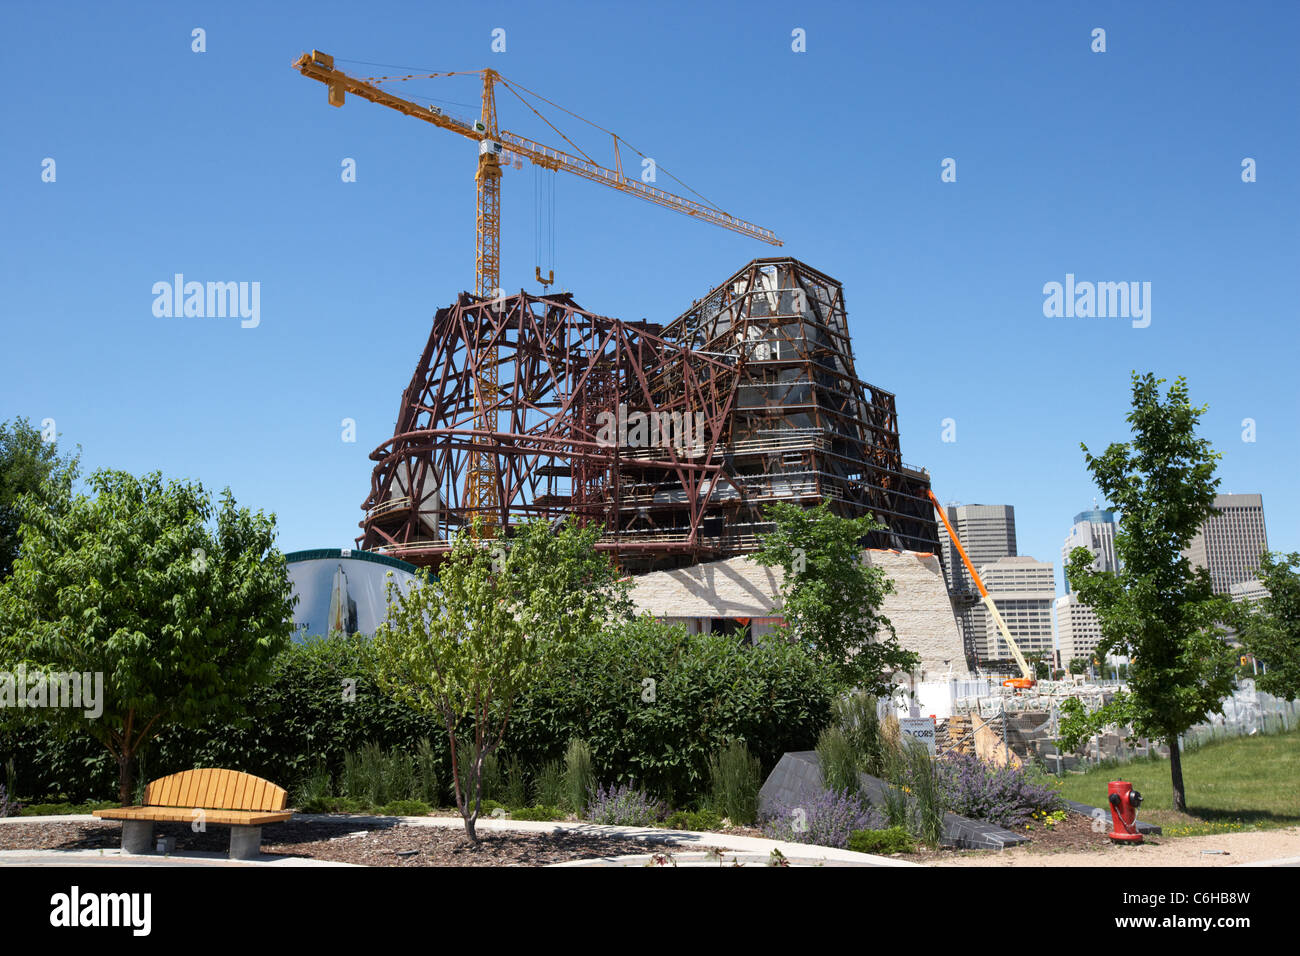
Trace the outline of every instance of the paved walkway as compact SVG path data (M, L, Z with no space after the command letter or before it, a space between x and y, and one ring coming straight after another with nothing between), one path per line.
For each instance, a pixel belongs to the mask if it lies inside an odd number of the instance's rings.
M158 867L193 866L216 867L324 867L353 866L351 864L317 860L299 857L268 857L258 860L230 861L224 853L201 851L188 851L182 854L158 855L122 855L118 849L106 850L0 850L0 868L8 866L53 867L81 866L90 867Z
M516 821L482 816L476 825L480 831L551 832L557 829L600 836L638 840L647 843L647 854L562 862L556 866L643 866L655 856L671 855L669 866L767 865L773 849L779 850L791 866L866 866L909 867L918 865L905 861L844 850L747 836L654 828L610 826L579 822ZM246 861L231 861L216 852L188 852L166 856L144 855L121 855L119 850L0 851L0 865L175 866L179 865L270 866L346 865L295 857L280 857ZM460 816L383 818L378 816L295 814L293 820L302 822L350 820L357 823L401 821L405 825L450 828L464 827ZM21 825L25 823L59 823L98 822L92 815L63 815L57 816L0 818L0 825ZM707 854L704 847L713 847L723 851L722 859Z

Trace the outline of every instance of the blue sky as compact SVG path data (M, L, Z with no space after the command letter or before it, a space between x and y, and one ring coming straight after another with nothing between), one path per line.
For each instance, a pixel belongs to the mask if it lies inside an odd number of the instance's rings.
M1015 505L1021 552L1055 562L1069 522L1095 495L1079 447L1126 439L1130 369L1188 376L1194 401L1210 405L1202 431L1222 453L1222 491L1263 493L1271 548L1300 551L1300 503L1295 495L1298 203L1300 76L1293 57L1300 12L1295 3L1043 4L669 3L372 4L7 3L0 12L0 54L11 87L0 103L0 260L4 353L0 418L54 419L63 442L82 445L84 465L192 477L278 515L283 549L350 545L370 478L369 451L386 438L435 311L473 283L474 143L358 99L331 109L324 88L290 68L297 54L317 47L359 76L382 71L344 59L443 71L490 67L622 136L723 209L776 231L789 253L844 282L860 378L897 393L905 461L929 467L940 499ZM556 279L587 308L609 315L666 321L768 246L564 175L556 177ZM1123 318L1045 318L1042 287L1069 274L1083 280L1151 282L1151 325L1139 329ZM179 273L196 280L260 282L260 322L154 317L152 286ZM503 286L535 290L534 173L507 172L503 190ZM472 80L442 79L406 84L406 93L473 116L478 95ZM499 98L502 127L563 146L512 97ZM556 125L597 159L612 161L608 139L555 112ZM357 420L357 442L341 441L343 417ZM957 182L940 182L943 159L956 159ZM356 159L357 182L341 182L343 158ZM1257 182L1242 182L1243 158L1257 161ZM191 51L193 28L206 30L206 53ZM491 52L493 29L506 30L506 52ZM1091 52L1096 27L1106 30L1106 52ZM943 419L956 420L956 442L942 441ZM791 50L794 29L806 31L806 53ZM55 159L56 181L42 182L44 158ZM1242 441L1244 418L1256 421L1256 441Z

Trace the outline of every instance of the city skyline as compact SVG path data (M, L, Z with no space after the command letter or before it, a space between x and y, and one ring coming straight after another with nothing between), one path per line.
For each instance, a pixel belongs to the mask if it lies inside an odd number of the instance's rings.
M1192 402L1210 407L1198 431L1222 453L1220 489L1252 488L1268 499L1273 549L1300 552L1300 502L1290 489L1300 424L1292 414L1295 329L1284 317L1300 243L1294 228L1300 185L1285 173L1300 133L1276 117L1298 113L1291 45L1300 10L1257 19L1206 7L1201 29L1171 31L1161 10L972 10L955 3L926 9L804 11L757 3L745 16L669 3L652 19L617 9L583 20L521 5L495 10L407 8L401 29L345 9L196 12L146 2L124 32L114 11L87 4L0 10L13 73L43 77L28 94L3 103L7 230L0 244L11 365L0 387L0 417L51 423L65 447L80 444L84 471L107 467L192 479L277 515L281 550L355 546L377 445L386 441L434 312L474 285L473 146L363 101L331 108L324 89L291 69L292 57L317 47L362 76L392 64L437 70L494 67L633 142L655 161L666 189L669 171L733 214L775 230L788 254L842 281L858 376L895 393L903 461L928 469L939 500L1015 501L1019 551L1042 558L1058 554L1065 517L1096 496L1081 451L1127 440L1131 370L1188 378ZM554 177L556 285L597 314L664 322L768 246L578 181ZM535 175L527 168L504 173L501 254L503 286L536 292ZM179 274L189 282L236 284L236 315L156 315L159 291ZM456 78L407 82L406 93L470 113L477 91ZM101 64L75 58L50 72L54 50L99 47L110 32L116 83L103 86ZM833 144L838 183L829 184L826 149L797 149L785 116L796 116ZM503 124L546 142L555 136L516 102L502 102ZM1088 136L1069 123L1042 123L1066 101L1099 120ZM1049 316L1043 288L1059 282L1073 306ZM1108 51L1092 52L1093 18L1106 21ZM557 46L584 51L582 68L556 62ZM609 136L579 140L610 163ZM195 27L207 29L204 53L190 46ZM492 51L494 29L506 30L505 53ZM806 51L791 49L793 29L806 31Z

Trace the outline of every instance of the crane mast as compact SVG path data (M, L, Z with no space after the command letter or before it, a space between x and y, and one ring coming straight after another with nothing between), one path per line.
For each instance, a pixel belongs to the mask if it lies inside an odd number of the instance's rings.
M493 299L503 295L500 285L500 242L501 170L498 155L491 146L499 140L494 89L495 71L485 68L483 75L481 118L485 138L479 141L479 154L476 174L477 192L476 225L476 293L481 297ZM495 457L490 450L483 449L472 452L467 471L467 502L472 514L483 516L486 531L490 532L495 526L499 510L498 484ZM474 383L475 429L482 433L479 439L491 441L497 432L498 419L495 400L499 392L498 362L494 360L478 365Z

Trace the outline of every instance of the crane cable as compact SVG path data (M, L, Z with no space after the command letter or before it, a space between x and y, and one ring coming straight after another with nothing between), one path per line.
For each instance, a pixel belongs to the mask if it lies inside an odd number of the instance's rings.
M621 143L643 159L649 158L646 154L611 131L529 89L510 81L498 73L498 80L527 107L580 154L594 165L603 165L595 161L520 95L520 91L536 98L584 123L613 137L615 144ZM443 77L481 74L482 71L446 71L425 73L415 72L404 75L364 77L362 81L375 83L388 82L400 82L416 79L427 79ZM661 172L716 211L731 216L726 211L657 163L654 170ZM398 70L419 69L372 62L342 59L338 61Z

